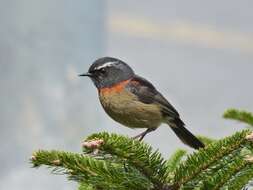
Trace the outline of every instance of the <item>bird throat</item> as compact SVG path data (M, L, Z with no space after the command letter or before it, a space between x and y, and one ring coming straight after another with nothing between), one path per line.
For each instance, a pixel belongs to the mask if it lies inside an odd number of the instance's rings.
M105 95L111 93L120 93L129 82L131 79L127 79L129 80L125 80L111 86L107 87L100 88L99 91L100 94L104 94Z

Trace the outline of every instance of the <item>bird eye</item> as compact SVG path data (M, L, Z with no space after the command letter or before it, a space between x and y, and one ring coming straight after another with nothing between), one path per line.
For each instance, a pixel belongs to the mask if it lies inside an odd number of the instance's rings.
M101 68L103 69L100 69L100 72L104 74L106 72L105 68Z

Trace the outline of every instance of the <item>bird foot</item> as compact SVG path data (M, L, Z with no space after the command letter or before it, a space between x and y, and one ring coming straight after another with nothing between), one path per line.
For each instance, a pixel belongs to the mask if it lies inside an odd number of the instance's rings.
M131 138L135 139L139 139L137 140L142 141L143 139L146 135L147 134L155 130L157 128L152 129L154 128L148 128L148 129L141 133Z

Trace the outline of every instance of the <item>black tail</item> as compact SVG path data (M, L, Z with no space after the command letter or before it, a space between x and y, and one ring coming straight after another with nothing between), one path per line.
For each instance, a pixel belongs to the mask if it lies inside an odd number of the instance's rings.
M176 118L172 120L174 121L168 121L168 123L177 136L179 137L184 144L188 145L193 148L196 149L203 148L205 145L196 137L189 131L184 127L185 124L183 122L180 118Z

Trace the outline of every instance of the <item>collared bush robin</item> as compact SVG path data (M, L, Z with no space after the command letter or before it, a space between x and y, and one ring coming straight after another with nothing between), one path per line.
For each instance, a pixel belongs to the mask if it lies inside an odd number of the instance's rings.
M204 147L204 144L188 130L186 129L183 121L182 121L178 112L150 82L134 73L133 69L126 63L118 59L110 57L104 57L95 61L90 67L87 73L78 76L88 76L92 80L96 87L97 87L100 101L106 113L114 120L130 128L147 128L144 132L136 136L135 138L143 139L145 135L155 130L163 123L168 124L175 133L181 140L184 143L193 148L198 149Z

